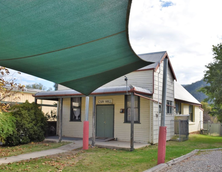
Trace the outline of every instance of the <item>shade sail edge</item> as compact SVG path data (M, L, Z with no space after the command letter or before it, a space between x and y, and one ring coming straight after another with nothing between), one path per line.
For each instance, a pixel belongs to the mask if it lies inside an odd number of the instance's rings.
M150 64L152 62L145 61L136 55L130 44L129 39L128 27L130 11L132 0L118 0L100 1L94 0L90 1L62 2L63 7L56 1L48 1L35 7L36 2L32 1L28 4L22 1L18 5L16 1L9 0L2 3L6 6L12 7L8 9L0 6L0 14L7 16L2 21L0 33L0 65L24 72L63 85L87 95L97 88L108 82L128 73ZM102 44L107 44L99 49L97 44L90 44L96 42ZM115 60L109 62L105 59L118 57L115 64ZM113 36L115 34L115 38L108 41L104 41ZM42 11L41 8L45 9L48 4L48 11ZM33 7L33 11L30 12L27 7ZM96 52L100 57L99 62L97 57ZM70 16L74 20L71 20L66 16ZM125 33L125 37L118 33ZM66 51L72 48L77 48L70 51ZM29 59L34 56L36 59ZM75 21L77 24L69 22ZM42 22L46 22L43 27ZM105 50L108 54L103 54ZM69 79L73 77L79 79ZM79 63L74 62L78 59ZM64 9L67 8L67 14ZM53 27L52 23L57 27ZM82 49L75 47L83 47ZM88 52L88 56L84 55ZM87 63L86 57L89 59ZM82 14L79 17L78 13ZM77 32L72 32L73 29ZM76 63L79 66L75 67ZM69 70L64 70L68 67ZM109 41L112 41L109 45ZM85 46L87 44L90 46Z

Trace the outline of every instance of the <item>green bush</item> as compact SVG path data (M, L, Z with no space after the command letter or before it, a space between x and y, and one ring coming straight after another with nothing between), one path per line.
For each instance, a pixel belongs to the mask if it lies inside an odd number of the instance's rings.
M0 113L0 142L5 143L5 140L9 135L14 133L15 131L15 121L16 121L14 117L11 114L7 113Z
M15 124L16 126L16 131L12 134L6 138L5 145L14 146L14 145L23 144L31 142L36 142L45 140L44 139L44 135L46 130L47 124L47 120L43 113L39 107L39 106L34 103L29 103L27 100L25 103L13 106L11 109L11 114L16 120Z

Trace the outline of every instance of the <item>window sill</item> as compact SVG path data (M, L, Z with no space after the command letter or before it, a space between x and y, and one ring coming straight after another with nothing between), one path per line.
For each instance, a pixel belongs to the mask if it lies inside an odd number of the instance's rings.
M195 122L189 121L189 125L195 125Z
M142 124L139 122L134 122L134 124ZM122 123L131 124L131 122L130 122L124 122Z
M83 122L81 120L79 121L68 121L71 122Z

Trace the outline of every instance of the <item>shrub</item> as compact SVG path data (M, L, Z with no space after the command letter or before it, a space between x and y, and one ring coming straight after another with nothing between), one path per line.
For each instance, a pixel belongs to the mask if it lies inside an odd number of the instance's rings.
M15 126L16 124L16 131L12 134L6 138L5 146L6 145L12 146L14 145L23 144L31 142L35 142L42 141L44 140L44 136L47 125L47 120L43 113L39 107L40 106L33 103L29 103L27 100L24 104L15 105L11 108L11 112L12 116L16 119Z
M7 113L0 113L0 142L5 143L5 140L9 135L14 133L15 131L15 121L16 121L14 117L11 114Z

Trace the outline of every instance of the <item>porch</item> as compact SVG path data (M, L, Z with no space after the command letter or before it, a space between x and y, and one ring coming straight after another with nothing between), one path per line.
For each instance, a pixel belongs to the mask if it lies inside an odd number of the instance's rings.
M130 148L130 142L121 141L117 141L111 140L112 141L107 141L104 139L96 139L95 142L95 146L102 147L102 148L119 149L125 149L129 150ZM75 142L77 144L81 144L83 142L82 138L72 137L62 137L62 141L67 142ZM149 146L151 144L149 144L134 142L134 149L137 149ZM59 138L59 136L50 136L45 138L45 141L49 141L58 142ZM89 144L91 144L92 140L92 138L89 138Z
M100 88L94 91L90 97L88 97L88 104L85 96L81 94L74 90L61 90L50 92L42 92L35 95L36 100L39 99L56 100L59 102L58 105L57 134L61 137L57 140L63 140L65 135L72 138L67 140L79 140L73 138L83 138L82 128L85 124L82 122L88 121L89 128L86 130L90 132L89 133L88 138L105 137L118 138L118 141L103 142L105 140L96 139L96 146L104 147L117 148L121 148L126 149L131 147L133 151L133 144L135 143L135 147L136 149L149 145L147 144L140 144L150 142L150 135L147 131L151 132L148 121L150 121L150 116L148 112L150 112L150 102L144 102L146 99L151 100L151 93L149 90L134 86L111 86L113 87ZM126 123L125 106L125 95L132 94L146 98L141 101L141 115L138 114L137 119L137 123L134 130L134 120L133 125L129 119ZM75 98L79 98L78 106L79 110L77 114L79 119L77 121L73 111L73 103ZM84 119L83 114L87 114ZM89 107L84 109L83 107ZM136 142L132 142L135 140Z

